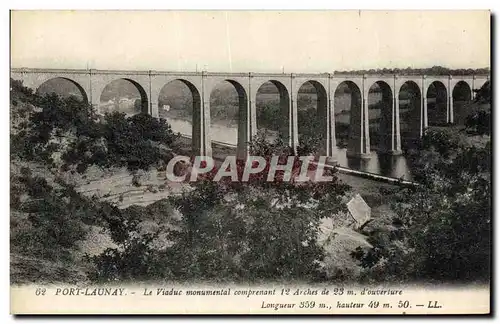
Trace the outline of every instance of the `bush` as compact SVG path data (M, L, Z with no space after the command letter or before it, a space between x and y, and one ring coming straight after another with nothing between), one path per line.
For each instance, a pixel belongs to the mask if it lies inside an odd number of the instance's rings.
M149 233L136 237L132 237L121 245L119 249L113 248L108 248L102 253L96 256L85 256L86 260L93 264L95 268L88 273L89 279L93 281L102 282L118 280L128 281L127 280L149 279L153 278L158 279L171 277L168 271L168 264L162 263L166 260L160 252L152 247L152 243L157 237L159 233Z
M491 103L491 84L488 80L480 89L475 89L472 91L476 92L476 96L474 101L478 103Z
M260 128L264 128L277 131L280 130L281 125L283 118L281 114L280 108L278 103L274 104L269 104L264 106L257 109L257 120Z
M466 128L476 134L481 135L491 135L491 111L486 111L482 110L484 111L479 111L473 114L466 117L465 124Z
M79 196L70 188L55 189L47 183L46 179L39 177L33 177L26 168L23 175L11 178L11 190L12 196L11 207L27 217L20 219L13 219L12 224L11 244L14 249L23 254L53 260L70 260L78 242L85 239L87 231L84 224L89 221L87 201Z
M119 247L115 248L108 248L99 255L92 256L86 255L85 260L89 262L91 266L87 273L90 280L101 282L120 280L143 279L158 279L168 277L166 272L169 268L169 263L165 261L164 251L158 249L155 243L161 233L166 233L163 227L158 228L154 233L141 233L140 224L148 212L148 208L132 206L122 210L108 202L99 202L96 207L96 216L100 223L110 234L112 240Z
M395 221L391 232L384 236L371 237L371 242L374 248L367 252L356 251L352 254L366 268L365 279L391 282L400 281L474 282L489 280L490 274L491 245L491 144L481 147L469 146L455 142L456 135L440 133L424 138L422 151L417 158L420 185L403 189L393 196L393 208L399 216Z
M152 166L156 166L159 161L168 162L172 156L171 151L177 138L172 131L169 125L162 119L157 119L147 114L141 113L128 118L122 113L114 113L106 115L105 119L104 134L107 143L108 157L110 159L102 164L106 165L126 165L129 170L148 169Z

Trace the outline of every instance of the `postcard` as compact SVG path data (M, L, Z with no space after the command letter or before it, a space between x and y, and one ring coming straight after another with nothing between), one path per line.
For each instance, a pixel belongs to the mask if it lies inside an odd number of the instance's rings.
M11 14L10 121L10 276L11 314L308 314L313 315L490 314L492 263L492 183L490 33L490 11L333 11L205 11L201 10L87 11L12 10Z

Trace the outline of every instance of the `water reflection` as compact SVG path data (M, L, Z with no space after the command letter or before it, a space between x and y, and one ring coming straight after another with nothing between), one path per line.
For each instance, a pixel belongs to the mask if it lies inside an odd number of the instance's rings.
M379 153L375 151L371 151L369 159L363 158L364 159L359 158L347 157L347 150L344 148L338 148L337 162L340 166L359 171L372 173L394 178L401 178L408 181L413 180L410 169L409 161L402 155L397 155L397 156Z

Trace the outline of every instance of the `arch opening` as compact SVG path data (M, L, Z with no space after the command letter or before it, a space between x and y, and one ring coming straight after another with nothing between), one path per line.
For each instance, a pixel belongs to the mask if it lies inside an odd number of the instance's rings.
M428 124L431 126L445 126L448 122L448 96L446 86L442 82L438 81L433 81L429 86L426 93L427 107Z
M335 91L334 96L335 129L337 146L341 148L347 148L347 154L361 153L363 147L365 147L366 139L362 134L362 98L361 91L357 85L351 81L344 81L338 85Z
M395 119L393 115L393 95L391 87L385 81L377 81L369 88L368 95L368 109L369 125L370 147L374 148L380 152L385 153L393 149L394 149L395 133Z
M470 110L469 105L472 99L472 92L471 88L467 82L463 81L459 81L454 87L452 93L453 106L454 114L454 122L460 125L464 125L467 117L474 112Z
M398 95L400 118L400 128L401 132L402 146L406 148L414 146L419 140L423 131L423 126L422 97L420 88L414 81L407 81L400 87Z
M259 131L264 132L266 140L273 142L278 138L282 138L285 143L291 144L290 121L290 96L288 91L284 85L278 81L271 80L262 84L258 89L256 95L256 110L257 128Z
M186 80L180 79L176 79L165 84L160 90L158 98L158 108L159 118L165 119L175 133L180 133L182 142L187 146L191 145L191 149L194 153L200 146L201 142L201 115L201 99L199 91L193 84Z
M102 91L100 96L99 111L103 113L121 112L126 114L126 116L131 116L140 113L149 113L149 108L148 97L143 87L138 83L130 79L123 79L125 78L115 80L107 84Z
M80 101L88 103L88 97L85 91L81 85L75 81L68 78L60 77L56 77L48 80L44 82L36 89L36 93L43 95L53 93L63 98L74 97Z
M234 145L237 147L237 154L239 158L245 157L247 150L248 142L247 131L247 116L248 104L247 93L241 84L233 80L225 80L216 85L212 90L210 94L210 134L213 146L219 143Z
M327 94L325 89L318 81L308 81L301 85L298 91L297 102L297 116L299 143L302 148L309 151L319 147L319 153L325 154L327 150L327 132L328 114L327 116L328 103Z

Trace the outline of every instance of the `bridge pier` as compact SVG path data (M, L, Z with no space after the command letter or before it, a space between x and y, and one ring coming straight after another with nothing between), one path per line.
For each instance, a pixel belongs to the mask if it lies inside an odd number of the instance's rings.
M297 119L298 117L297 108L298 110L297 103L297 98L292 95L291 98L290 102L289 117L289 144L295 154L297 154L297 149L299 145L298 130L298 123Z
M391 150L389 153L393 155L401 155L402 153L401 145L400 122L400 114L399 97L395 95L393 98L393 115L392 113L393 119L391 125L393 136L391 142Z
M424 133L426 128L428 127L427 114L428 108L427 95L424 93L422 93L422 101L421 105L422 105L420 128L420 136L423 136Z
M420 136L424 136L423 135L428 127L428 111L427 92L427 88L426 84L427 76L423 74L422 78L422 82L421 97L422 102L421 123L421 127ZM436 89L436 101L435 105L436 109L437 107L438 102L437 102L439 94L438 93L439 89Z
M249 99L248 109L247 120L247 139L246 152L248 156L250 153L250 143L257 134L258 129L257 128L257 111L256 104L255 100L253 100Z
M329 90L328 95L327 115L326 134L327 132L326 147L326 155L328 158L327 162L333 163L337 163L337 155L338 155L336 142L335 127L334 101L334 96L329 93L331 93Z
M451 94L448 99L448 103L447 118L447 123L453 124L454 122L454 112L453 101L453 97Z
M239 110L238 114L237 139L237 159L245 160L249 154L249 144L252 138L251 111L251 105L249 100L247 100L247 97L240 93L239 98Z
M390 101L390 105L384 106L381 110L381 117L382 121L380 124L380 128L379 133L381 136L378 146L379 146L378 152L383 154L394 155L398 155L402 154L401 147L400 125L399 114L399 103L398 98L391 94Z
M149 112L152 117L159 118L159 103L155 101L150 101L150 103Z
M209 98L204 97L204 101L201 107L200 120L200 143L198 147L194 147L196 154L202 156L212 156L212 147L210 129L211 120L210 111L210 103Z
M428 110L427 99L425 96L424 100L423 115L423 126L424 130L428 128Z
M419 133L419 138L421 138L423 136L424 132L424 123L425 125L424 118L424 111L426 111L427 107L427 100L424 100L424 99L423 90L420 96L420 108Z
M362 90L360 101L354 93L351 97L352 105L351 114L349 142L347 150L347 156L352 157L366 159L370 159L370 144L369 129L368 106L368 100L364 95Z
M450 75L448 78L448 96L447 123L452 124L454 123L454 116L453 97L453 86L452 88L453 77ZM473 77L472 83L474 83L474 79ZM472 90L472 85L471 88Z
M363 144L362 153L362 158L364 154L364 156L369 157L371 148L370 143L369 121L369 110L368 95L364 95L363 102L362 110L363 116L362 140L362 146Z
M100 107L100 98L96 98L93 96L91 97L91 101L90 103L95 113L100 114L101 114Z

